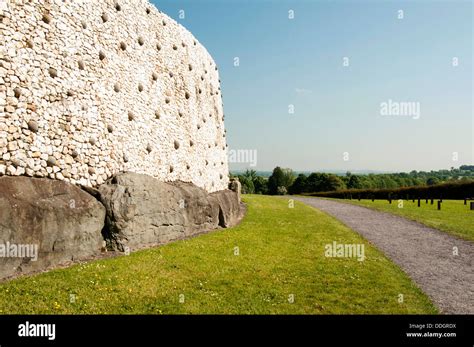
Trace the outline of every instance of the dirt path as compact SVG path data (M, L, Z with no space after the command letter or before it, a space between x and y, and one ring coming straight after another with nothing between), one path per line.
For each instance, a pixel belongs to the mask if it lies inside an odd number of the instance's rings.
M474 243L462 240L437 230L409 220L393 215L350 204L314 198L307 198L291 197L323 211L336 218L368 240L405 271L432 300L442 313L451 314L474 314ZM458 255L453 255L453 248L457 247Z

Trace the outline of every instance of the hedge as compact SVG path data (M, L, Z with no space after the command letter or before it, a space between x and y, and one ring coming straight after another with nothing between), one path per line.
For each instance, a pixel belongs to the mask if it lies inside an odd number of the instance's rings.
M458 200L474 198L474 181L462 183L446 183L428 186L417 186L388 189L350 189L326 192L306 193L303 195L323 197L345 199L381 199L385 200L392 199L447 199Z

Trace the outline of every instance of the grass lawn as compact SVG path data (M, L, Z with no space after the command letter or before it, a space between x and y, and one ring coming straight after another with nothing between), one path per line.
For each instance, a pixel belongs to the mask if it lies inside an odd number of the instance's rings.
M414 203L412 200L403 200L403 205L399 208L399 200L392 200L392 205L386 200L376 200L373 202L370 200L352 200L330 199L363 206L398 215L421 223L467 240L474 241L474 211L469 210L469 201L465 206L463 200L443 200L441 210L437 211L437 199L432 206L429 199L427 205L425 200L421 200L421 206L417 208L417 199Z
M359 236L333 218L299 202L291 210L286 200L276 197L244 196L249 208L245 220L237 227L220 231L111 259L106 259L0 284L0 314L64 314L68 313L91 314L125 314L129 313L170 314L316 314L345 313L349 314L384 313L410 314L437 313L437 309L401 270ZM330 258L324 256L325 245L334 242L342 243L364 243L366 260L360 261L355 258ZM75 294L75 302L70 303L70 294Z

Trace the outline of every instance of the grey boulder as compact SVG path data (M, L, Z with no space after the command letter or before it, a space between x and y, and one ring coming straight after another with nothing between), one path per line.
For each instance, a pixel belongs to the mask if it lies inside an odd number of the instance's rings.
M0 180L0 278L4 278L43 270L76 260L87 259L100 253L103 242L102 231L105 218L105 208L93 197L79 188L64 181L36 178L2 176Z
M170 242L221 227L230 227L239 221L234 217L239 214L239 204L237 194L231 191L224 191L211 194L193 184L178 181L172 182L162 182L150 176L135 173L127 172L115 176L99 187L99 199L107 209L105 235L108 248L112 250L126 251L127 246L131 250Z

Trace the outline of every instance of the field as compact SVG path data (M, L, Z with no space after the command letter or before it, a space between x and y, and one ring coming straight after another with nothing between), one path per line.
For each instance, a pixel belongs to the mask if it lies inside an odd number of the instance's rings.
M399 205L399 200L392 200L391 204L386 200L376 200L373 202L370 200L351 200L331 199L334 200L359 205L394 214L416 221L464 239L474 241L474 211L469 210L469 200L466 206L462 200L442 200L441 210L437 210L437 199L432 206L429 199L427 205L425 200L421 200L421 204L418 208L416 199L414 203L412 200L403 200L403 205Z
M20 278L0 285L0 314L254 314L364 314L368 313L397 314L435 314L437 310L430 301L401 270L354 232L329 216L298 202L290 209L286 200L274 197L256 196L245 196L249 213L238 227L218 231L187 240L110 259L106 259L57 270L31 277ZM331 258L324 255L325 245L333 242L365 245L365 261L360 261L356 258Z

